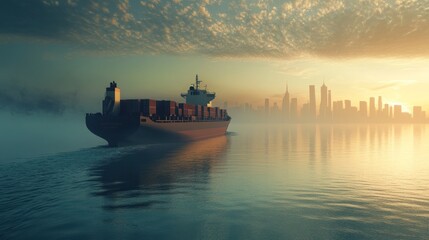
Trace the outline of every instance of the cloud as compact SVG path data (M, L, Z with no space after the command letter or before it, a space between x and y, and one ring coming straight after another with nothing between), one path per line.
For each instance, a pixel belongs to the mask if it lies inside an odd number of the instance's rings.
M55 2L51 2L52 6L46 4L42 1L37 1L25 0L21 1L7 0L3 0L0 4L0 35L16 35L32 37L47 38L60 38L72 29L72 23L66 18L67 14L67 8L56 6Z
M384 84L370 89L376 91L391 88L401 87L409 85L416 83L416 81L414 80L391 80L389 81Z
M376 91L385 89L394 87L400 85L396 82L394 83L392 83L386 84L372 88L370 89Z
M429 15L426 1L406 0L389 1L385 0L299 0L279 1L267 0L249 1L237 0L233 1L207 0L202 1L192 0L173 1L159 0L137 1L119 0L113 1L53 0L24 0L20 1L6 0L0 3L0 43L12 35L23 37L38 38L75 44L86 50L127 54L155 54L166 53L170 54L197 53L223 57L261 57L291 59L301 56L313 56L339 58L366 57L416 57L429 55Z

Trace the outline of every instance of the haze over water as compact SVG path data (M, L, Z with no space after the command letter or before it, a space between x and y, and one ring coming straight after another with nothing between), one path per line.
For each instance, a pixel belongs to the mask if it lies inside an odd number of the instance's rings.
M0 196L0 239L24 239L28 238L49 239L124 239L128 238L153 239L322 239L427 239L429 234L429 131L426 125L288 125L240 124L233 121L226 136L192 143L146 145L116 148L108 148L94 144L83 149L16 160L10 158L0 163Z

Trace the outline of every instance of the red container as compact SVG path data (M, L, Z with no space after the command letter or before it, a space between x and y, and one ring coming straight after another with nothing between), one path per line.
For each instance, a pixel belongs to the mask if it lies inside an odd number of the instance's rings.
M196 105L194 109L195 109L194 115L197 116L198 119L201 119L203 116L203 111L202 111L203 109L201 105Z
M156 109L157 103L156 105L156 100L150 99L141 99L140 102L140 112L141 112L143 116L152 116L156 114Z
M206 106L202 106L202 115L203 119L207 119L209 118L209 114L208 107Z
M183 115L183 116L188 117L194 116L195 112L195 106L191 104L181 103L179 103L178 108L181 109L182 109Z
M216 112L215 108L209 107L208 110L209 114L209 118L212 119L216 118Z
M215 118L220 118L220 111L219 107L215 107L214 110L215 114Z

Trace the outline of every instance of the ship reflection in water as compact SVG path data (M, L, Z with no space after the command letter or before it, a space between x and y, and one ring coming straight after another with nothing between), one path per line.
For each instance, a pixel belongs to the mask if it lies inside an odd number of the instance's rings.
M210 180L210 172L213 165L218 163L223 160L228 143L228 136L222 136L200 141L171 144L161 144L132 148L129 152L116 158L109 159L100 165L93 168L90 171L93 177L91 181L96 181L101 183L100 187L93 194L97 196L103 196L110 200L103 208L107 210L112 210L122 208L140 208L153 207L153 205L167 202L163 200L150 200L151 195L163 195L186 194L189 189L193 191L206 189ZM137 202L130 202L130 200L138 199L143 201ZM121 202L122 198L125 203Z

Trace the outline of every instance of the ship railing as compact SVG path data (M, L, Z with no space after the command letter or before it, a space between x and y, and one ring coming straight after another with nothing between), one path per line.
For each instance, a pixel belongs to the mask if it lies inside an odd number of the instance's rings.
M222 121L226 121L229 119L204 119L188 120L183 119L181 120L163 120L157 119L159 120L153 120L154 122L161 123L178 123L195 122L211 122Z

